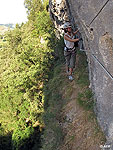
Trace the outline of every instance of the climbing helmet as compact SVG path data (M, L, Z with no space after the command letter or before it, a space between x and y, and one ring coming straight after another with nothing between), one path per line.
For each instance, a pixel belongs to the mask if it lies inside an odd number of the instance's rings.
M67 23L64 23L63 28L65 29L72 26L71 25L69 22L65 22Z

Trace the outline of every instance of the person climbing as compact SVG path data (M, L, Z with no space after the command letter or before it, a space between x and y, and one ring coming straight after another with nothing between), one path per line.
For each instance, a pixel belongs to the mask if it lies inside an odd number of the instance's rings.
M64 54L66 62L66 72L67 72L69 76L69 80L73 80L74 79L72 75L73 71L74 66L75 68L76 54L76 50L74 45L74 41L75 42L79 41L79 39L74 39L75 35L78 31L78 30L74 32L72 30L71 24L68 22L67 22L63 25L64 33L65 31L64 36L64 41L65 45L64 50Z

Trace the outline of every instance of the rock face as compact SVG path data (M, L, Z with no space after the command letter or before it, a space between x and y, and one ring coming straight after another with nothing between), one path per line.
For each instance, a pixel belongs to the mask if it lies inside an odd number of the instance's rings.
M50 0L50 5L49 3L51 17L55 24L56 28L58 28L58 31L60 35L61 33L60 26L66 21L70 21L74 29L76 29L76 27L80 27L80 32L83 39L84 47L87 56L89 69L89 73L90 85L95 95L96 103L96 111L98 120L107 138L107 142L113 144L113 1L111 0L65 0Z

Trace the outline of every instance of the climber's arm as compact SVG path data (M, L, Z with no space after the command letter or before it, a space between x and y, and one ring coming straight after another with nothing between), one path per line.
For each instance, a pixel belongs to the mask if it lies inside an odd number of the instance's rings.
M70 42L76 42L80 40L78 39L72 39L65 35L64 34L64 39Z
M73 32L74 36L79 30L76 30L78 31Z

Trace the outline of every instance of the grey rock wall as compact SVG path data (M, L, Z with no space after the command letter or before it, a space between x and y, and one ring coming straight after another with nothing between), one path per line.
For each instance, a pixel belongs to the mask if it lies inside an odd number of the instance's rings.
M89 69L89 73L90 85L92 89L95 94L96 104L96 109L97 117L101 127L106 135L108 143L113 144L113 0L65 0L55 0L57 1L50 0L50 13L56 27L59 31L59 35L61 33L60 26L67 20L69 20L74 28L79 27L83 39L85 51L86 51L88 61Z

